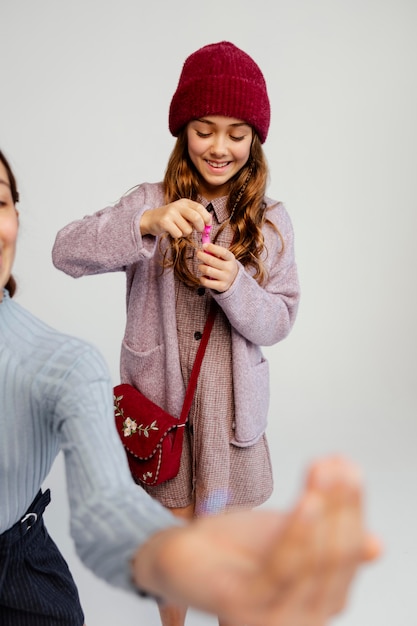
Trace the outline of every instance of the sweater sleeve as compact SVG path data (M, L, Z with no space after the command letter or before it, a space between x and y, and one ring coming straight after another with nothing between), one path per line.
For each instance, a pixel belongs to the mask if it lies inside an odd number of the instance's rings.
M121 198L115 205L107 207L91 215L75 221L62 228L57 234L52 251L52 258L54 266L73 277L78 277L108 272L123 271L126 267L136 262L143 256L150 256L155 252L156 244L156 238L148 235L142 238L140 231L140 222L143 212L158 205L161 199L158 193L158 185L143 184L137 187L129 194Z
M53 427L60 441L64 454L71 515L71 532L79 557L93 572L113 585L129 590L135 590L131 580L129 563L138 547L153 533L161 529L178 524L175 518L140 487L134 483L130 475L124 450L116 432L114 424L112 389L108 372L101 356L93 347L86 346L74 360L77 347L72 345L60 355L60 367L66 371L65 379L56 390Z
M258 345L272 345L284 339L289 333L295 321L300 295L300 291L294 249L294 235L291 221L283 205L279 204L271 213L271 218L279 230L282 240L276 231L270 226L266 226L264 231L267 253L265 264L268 272L266 282L261 286L248 271L240 263L237 276L232 285L226 292L214 295L234 328L249 341Z

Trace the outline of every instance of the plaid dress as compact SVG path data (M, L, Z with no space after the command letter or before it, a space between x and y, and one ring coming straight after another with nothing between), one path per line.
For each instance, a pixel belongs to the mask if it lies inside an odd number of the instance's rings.
M232 361L230 324L219 306L203 360L185 433L180 472L175 478L158 486L145 488L151 495L169 508L184 507L194 503L196 516L214 513L237 507L251 508L260 505L270 497L273 487L272 472L268 446L265 433L257 443L249 447L239 447L232 444L234 424L234 405L232 379ZM184 382L188 382L210 307L211 298L210 291L203 288L191 289L177 280L176 285L176 313L181 365ZM226 198L220 198L212 201L214 209L211 240L215 236L222 222L227 219ZM230 246L231 232L229 228L225 228L216 243L225 247ZM198 262L195 257L190 261L196 275ZM200 247L200 233L194 233L195 243ZM200 199L201 204L208 205L207 201Z

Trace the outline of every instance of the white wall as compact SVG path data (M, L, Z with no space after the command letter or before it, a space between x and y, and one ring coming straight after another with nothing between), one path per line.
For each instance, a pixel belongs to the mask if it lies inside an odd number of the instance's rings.
M272 106L272 124L265 148L272 174L268 194L285 202L293 219L303 296L297 324L286 342L267 350L272 372L272 399L269 434L277 484L269 505L286 505L293 500L307 462L319 454L342 451L362 464L368 491L367 510L369 522L387 544L383 560L359 576L348 611L336 622L341 626L409 626L417 621L414 586L417 575L416 434L416 208L417 84L416 5L413 0L270 0L197 3L188 0L145 2L138 0L71 0L0 0L0 145L14 165L21 189L21 230L16 272L20 285L18 300L54 326L92 341L103 351L117 383L119 347L124 324L124 280L121 274L73 280L54 269L49 255L57 230L68 222L110 204L137 182L161 180L173 142L167 127L168 106L186 56L202 45L228 38L257 60L267 78ZM159 624L155 606L109 588L86 571L75 556L69 536L64 474L60 458L46 484L53 489L53 503L47 513L49 528L66 555L79 584L89 626ZM193 623L214 625L215 620L198 615Z

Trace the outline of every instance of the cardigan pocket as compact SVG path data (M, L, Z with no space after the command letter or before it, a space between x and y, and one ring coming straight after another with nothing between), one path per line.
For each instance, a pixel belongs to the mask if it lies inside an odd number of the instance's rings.
M121 350L121 363L120 368L121 382L130 384L134 386L155 403L164 408L165 402L165 386L164 382L165 360L165 344L160 344L150 350L143 352L134 350L123 339Z
M256 443L261 437L266 430L269 404L270 389L269 384L269 363L263 356L261 360L257 365L253 366L245 373L241 372L241 376L235 387L235 421L234 438L231 443L239 447L247 447Z

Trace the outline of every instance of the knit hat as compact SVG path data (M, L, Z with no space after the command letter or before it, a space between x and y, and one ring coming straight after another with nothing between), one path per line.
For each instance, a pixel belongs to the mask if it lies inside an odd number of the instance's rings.
M169 128L172 135L177 136L182 128L191 120L207 115L219 115L241 119L254 127L262 143L266 140L270 121L270 105L265 80L259 67L250 56L230 42L224 41L204 46L189 56L184 63L177 88L170 105L169 116Z

